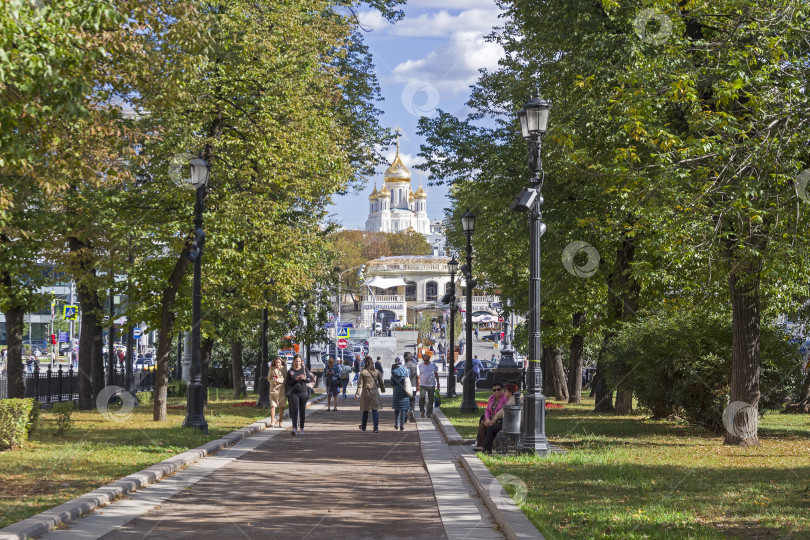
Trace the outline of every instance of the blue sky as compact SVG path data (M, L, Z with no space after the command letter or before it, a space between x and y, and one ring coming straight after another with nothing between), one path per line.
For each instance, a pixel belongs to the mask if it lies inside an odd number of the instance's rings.
M373 58L384 101L378 106L384 112L381 124L401 129L400 156L413 175L413 189L418 188L419 176L414 166L420 162L416 159L422 139L416 133L417 122L420 115L432 116L438 108L458 116L465 116L464 105L481 68L494 69L503 52L500 46L485 41L484 37L502 23L498 16L501 12L492 0L411 0L403 8L405 18L392 26L375 12L367 10L359 12L360 21L367 30L365 37ZM337 197L329 209L331 219L350 229L363 229L368 212L368 196L373 187L373 180L359 192ZM444 218L443 209L449 205L446 186L427 186L426 177L423 186L428 194L428 214L431 219ZM392 147L385 155L390 163L395 151ZM385 167L381 167L377 178L379 187Z

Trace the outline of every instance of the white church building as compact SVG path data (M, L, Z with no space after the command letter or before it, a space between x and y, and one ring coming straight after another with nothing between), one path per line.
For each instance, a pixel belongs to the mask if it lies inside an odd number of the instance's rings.
M405 232L410 229L427 236L434 232L431 228L431 222L427 214L427 194L420 185L415 193L411 188L411 174L409 170L403 163L399 155L399 143L397 140L397 153L390 167L385 171L383 185L378 192L376 185L369 197L369 212L365 228L369 232L385 232L394 233Z

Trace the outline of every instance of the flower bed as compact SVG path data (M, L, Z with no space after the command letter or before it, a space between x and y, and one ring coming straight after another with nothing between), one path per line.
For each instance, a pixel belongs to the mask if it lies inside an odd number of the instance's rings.
M257 402L254 400L250 400L252 401L246 401L234 403L230 406L235 407L255 407Z

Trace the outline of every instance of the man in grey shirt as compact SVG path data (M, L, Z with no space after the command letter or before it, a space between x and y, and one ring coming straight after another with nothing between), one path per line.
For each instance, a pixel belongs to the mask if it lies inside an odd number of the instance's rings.
M434 404L435 392L440 391L437 365L431 363L429 354L424 354L423 359L424 363L418 366L419 370L418 383L417 387L420 397L419 404L421 416L424 419L426 414L425 407L427 401L427 417L431 418Z

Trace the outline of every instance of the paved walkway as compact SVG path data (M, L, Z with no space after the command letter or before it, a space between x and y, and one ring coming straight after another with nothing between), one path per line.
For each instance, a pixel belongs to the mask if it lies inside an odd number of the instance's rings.
M162 539L283 538L296 539L329 537L358 539L437 538L503 538L461 471L431 420L418 420L418 427L408 423L404 432L393 430L393 411L387 406L381 413L381 433L360 432L358 406L350 398L340 402L339 411L326 411L322 403L309 410L305 436L292 437L288 429L268 429L185 469L170 477L94 512L65 528L42 537L56 540L89 539Z

